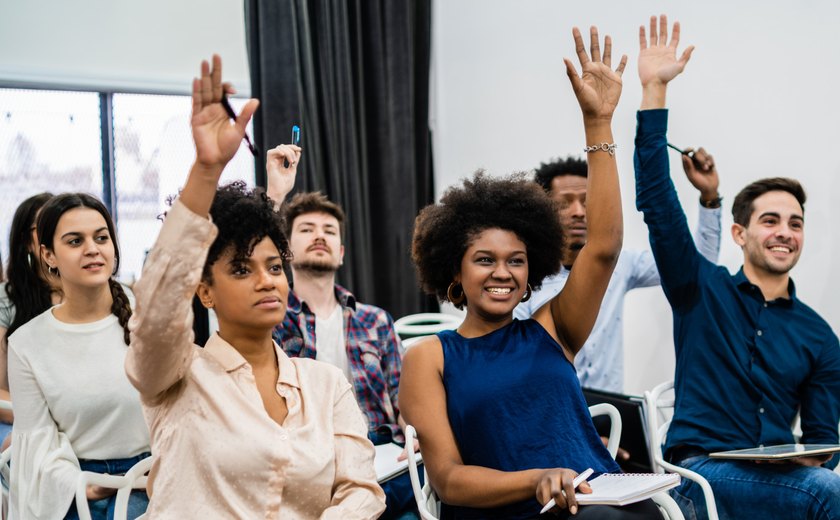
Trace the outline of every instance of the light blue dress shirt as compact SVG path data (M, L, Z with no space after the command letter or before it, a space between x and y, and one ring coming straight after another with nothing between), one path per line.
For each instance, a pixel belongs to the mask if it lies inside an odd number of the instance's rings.
M599 313L590 336L575 358L575 366L582 387L619 393L624 392L623 308L625 294L633 289L660 285L660 277L650 250L622 250L602 302ZM695 240L698 249L704 257L714 263L718 260L721 232L721 208L708 209L701 206ZM522 320L529 318L542 306L559 293L566 284L570 271L563 266L560 272L545 279L540 290L534 292L529 301L519 304L514 311L514 316Z

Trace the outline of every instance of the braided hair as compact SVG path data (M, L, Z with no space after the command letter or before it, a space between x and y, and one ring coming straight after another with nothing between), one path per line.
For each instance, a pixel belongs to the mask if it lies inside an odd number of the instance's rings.
M107 209L101 201L87 193L64 193L56 196L49 200L42 208L37 221L37 232L40 243L48 249L53 250L54 236L61 216L69 210L82 207L97 211L105 220L114 248L114 270L108 282L113 301L111 311L117 318L124 331L124 340L127 346L129 341L128 321L132 313L128 299L122 287L112 276L119 270L120 254L115 227L112 219Z

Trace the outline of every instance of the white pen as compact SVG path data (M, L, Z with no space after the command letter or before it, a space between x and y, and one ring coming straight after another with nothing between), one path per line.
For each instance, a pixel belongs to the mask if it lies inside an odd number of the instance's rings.
M592 475L595 471L591 468L588 468L577 476L574 479L572 483L573 489L577 489L578 486L587 480L588 477ZM545 505L540 512L540 514L544 514L557 504L554 498L551 498Z

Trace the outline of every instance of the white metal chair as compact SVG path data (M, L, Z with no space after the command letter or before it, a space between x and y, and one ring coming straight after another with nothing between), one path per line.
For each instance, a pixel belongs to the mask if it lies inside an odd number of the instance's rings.
M396 320L394 326L396 331L400 338L405 339L417 336L422 336L431 335L444 330L456 329L461 323L463 319L450 314L440 313L419 313L405 316Z
M87 485L95 485L117 489L114 516L114 520L125 520L127 516L127 510L130 494L133 489L145 489L147 481L146 475L152 464L152 457L150 456L137 463L124 475L109 475L85 471L81 472L77 484L75 500L78 513L80 520L92 520L86 495Z
M644 393L646 412L647 427L650 445L651 463L655 472L663 473L668 472L677 473L683 478L696 482L703 491L709 520L719 520L713 491L709 483L704 477L697 473L665 461L662 448L666 440L667 432L671 422L670 416L666 418L665 413L672 414L675 403L674 397L664 397L664 395L672 392L674 386L672 381L667 381Z
M416 432L413 426L407 425L405 429L406 445L409 452L409 473L416 504L422 520L437 520L440 512L440 503L430 484L427 472L425 476L425 485L420 485L418 469L413 456ZM619 411L612 404L602 403L589 407L590 413L593 417L607 414L610 418L610 435L607 448L611 456L615 458L619 445L622 425ZM658 505L663 516L667 520L684 520L682 513L675 501L666 493L659 493L653 497L654 502Z

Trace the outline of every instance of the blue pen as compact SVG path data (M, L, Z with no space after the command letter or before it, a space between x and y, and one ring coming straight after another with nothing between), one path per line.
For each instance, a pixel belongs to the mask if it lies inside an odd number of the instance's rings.
M300 141L300 127L296 125L293 125L292 130L292 135L291 144L295 145L299 145Z

